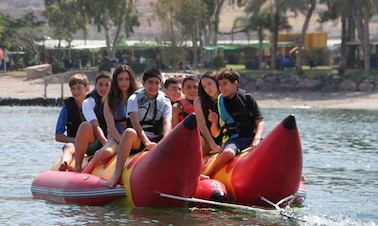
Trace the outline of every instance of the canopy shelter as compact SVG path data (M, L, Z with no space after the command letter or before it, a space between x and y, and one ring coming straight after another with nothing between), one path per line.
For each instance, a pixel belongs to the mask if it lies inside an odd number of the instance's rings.
M223 44L214 45L210 45L204 46L204 49L210 51L219 50L217 49L226 50L238 50L244 48L254 48L258 49L260 46L259 42L256 42L256 40L252 41L254 42L248 43L237 43L239 42ZM292 47L296 47L297 45L297 43L293 41L285 41L283 42L278 42L278 47L283 48ZM268 42L269 41L264 41L261 48L268 49L272 48L272 43Z
M43 46L47 49L76 49L80 50L85 49L96 49L105 48L106 44L105 40L74 40L70 43L64 40L50 39L42 41L36 43L39 44L37 45Z
M133 40L124 40L117 44L117 49L125 49L138 50L152 48L159 47L170 46L170 43L161 41L162 42L155 41L151 41Z

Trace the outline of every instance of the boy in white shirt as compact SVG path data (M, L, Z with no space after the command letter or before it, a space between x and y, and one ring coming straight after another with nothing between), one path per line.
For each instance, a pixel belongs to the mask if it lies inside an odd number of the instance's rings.
M165 136L169 133L172 127L171 125L172 111L171 102L160 89L162 78L160 71L155 68L148 68L143 75L143 88L137 91L129 98L127 106L127 113L133 127L125 130L121 138L117 153L117 160L114 174L108 183L109 187L115 187L121 176L124 164L130 152L135 153L139 152L145 149L150 150Z

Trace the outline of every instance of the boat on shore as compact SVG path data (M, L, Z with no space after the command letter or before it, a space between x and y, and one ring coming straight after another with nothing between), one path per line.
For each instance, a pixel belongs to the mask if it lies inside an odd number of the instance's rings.
M161 196L160 194L168 194L180 197L194 197L213 200L227 202L244 205L270 206L266 200L275 203L288 197L294 197L281 205L286 205L292 202L302 204L305 198L304 185L301 181L302 171L302 151L298 129L295 121L295 117L291 115L282 121L261 143L254 151L246 150L223 168L217 172L211 182L199 181L200 174L215 161L216 155L203 159L200 142L200 136L197 128L195 115L193 113L172 130L170 134L157 144L155 148L148 152L142 152L129 157L125 164L120 182L123 186L125 205L129 207L156 207L160 208L173 207L186 207L187 202ZM116 157L108 162L98 166L89 174L66 172L59 172L59 178L52 172L50 177L43 173L38 176L33 182L32 189L33 197L61 202L88 204L75 200L56 198L56 193L46 191L52 186L56 189L63 191L68 189L60 185L59 179L68 181L72 177L82 178L68 182L81 185L84 177L94 177L101 185L106 187L103 182L111 178L115 168ZM110 200L106 200L98 205L106 204ZM57 165L52 168L57 172ZM84 186L83 190L90 189ZM113 190L108 188L103 190ZM41 191L45 192L44 196Z

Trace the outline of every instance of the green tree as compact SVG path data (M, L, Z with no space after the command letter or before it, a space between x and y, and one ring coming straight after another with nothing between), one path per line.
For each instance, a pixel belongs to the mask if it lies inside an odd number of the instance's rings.
M353 21L352 16L353 11L349 4L349 0L321 0L320 2L324 4L326 7L324 10L319 12L319 22L322 23L332 20L333 21L341 20L341 38L340 57L338 71L339 75L344 75L346 69L347 63L347 57L352 55L350 51L347 47L346 43L355 39L354 30L355 30L355 26Z
M352 15L353 20L357 29L357 31L361 44L363 54L364 62L364 75L368 77L370 70L370 57L371 53L370 38L369 24L370 20L373 16L377 14L378 6L378 0L361 0L357 2L355 1L352 2L352 7L354 8L354 12Z
M199 61L198 44L202 36L205 23L205 16L207 12L206 8L202 0L195 0L191 1L181 0L158 0L155 7L157 16L162 23L162 26L169 31L170 39L172 46L176 46L181 43L184 44L184 41L190 40L192 44L193 60L193 64L197 65Z
M194 0L190 1L182 0L180 6L176 19L181 25L183 34L192 42L193 60L193 65L198 65L199 59L198 48L198 44L202 36L202 32L204 28L205 20L204 20L207 13L206 8L202 0Z
M278 50L278 41L279 31L283 29L282 25L287 24L288 19L287 14L288 11L297 12L298 8L298 1L292 0L238 0L237 3L241 6L245 6L247 11L245 12L253 15L258 13L261 10L268 10L271 17L270 23L271 25L269 29L271 33L272 41L271 67L273 69L277 68L276 62Z
M159 0L154 7L155 13L161 23L162 29L162 35L160 44L167 47L162 47L162 57L165 65L169 65L177 69L180 62L184 61L184 53L183 48L185 37L182 33L179 25L176 20L176 14L177 14L176 10L177 6L176 1L172 0Z
M79 5L82 12L86 14L90 21L96 25L99 32L104 31L106 43L108 54L115 55L116 48L122 38L123 34L127 39L134 30L134 27L140 26L138 19L139 14L136 8L134 0L109 0L105 1L101 0L78 0Z
M225 2L225 0L203 0L203 2L205 6L207 11L207 15L205 15L206 25L207 23L207 29L205 29L204 36L205 44L217 45L218 39L220 16L222 8Z
M341 49L341 56L339 68L339 74L343 75L345 71L347 63L347 57L352 54L347 52L346 42L351 41L355 39L355 29L357 29L358 38L361 42L361 48L363 53L364 63L364 75L367 76L370 70L370 57L371 51L369 39L370 38L369 29L369 23L371 18L375 15L377 15L378 5L378 0L364 0L360 1L348 0L324 0L323 2L327 7L326 11L321 12L321 22L332 20L336 20L341 19L342 26L341 36L342 40Z
M259 46L258 51L260 66L263 61L263 46L264 34L264 30L269 29L270 25L270 20L271 16L270 16L268 11L266 10L261 10L255 14L249 15L250 10L248 8L245 8L246 16L241 16L235 19L232 30L234 31L232 32L243 32L247 34L249 37L249 33L255 31L257 32L257 36L259 41Z
M45 10L44 15L47 17L48 21L49 28L51 28L52 32L51 36L54 38L59 40L58 46L60 47L61 40L64 40L70 43L74 40L73 35L79 30L83 30L84 35L84 39L87 39L88 34L89 30L89 22L86 14L82 12L80 4L74 0L68 0L64 1L60 0L45 0Z
M26 53L26 55L39 59L39 50L37 42L42 40L42 27L44 23L40 21L34 16L32 12L29 12L19 18L15 18L11 16L3 14L0 14L0 47L12 51L22 51Z
M271 68L276 70L276 63L278 48L278 36L280 30L290 30L291 28L286 14L290 7L294 9L296 7L294 3L296 1L288 0L275 0L271 1L261 0L251 0L249 1L243 0L238 1L239 6L244 6L245 10L246 18L242 19L247 22L245 25L247 29L257 31L258 35L263 36L261 34L265 27L271 34L272 41L271 62ZM260 41L260 45L262 45L262 38Z
M304 44L307 31L309 23L317 4L317 0L303 0L305 1L298 2L298 7L301 13L305 15L305 20L303 24L298 45L298 52L296 60L297 70L297 74L302 75L303 74L303 70L302 65L303 67L304 49Z

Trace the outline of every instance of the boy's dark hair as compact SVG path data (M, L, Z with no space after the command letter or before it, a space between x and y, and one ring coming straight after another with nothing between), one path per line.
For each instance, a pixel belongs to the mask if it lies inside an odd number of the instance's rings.
M224 70L220 71L217 77L218 82L220 80L226 79L230 81L232 84L235 80L236 81L240 82L240 77L239 73L232 69L222 69Z
M97 84L98 80L104 78L109 79L111 82L112 78L111 73L108 71L100 71L97 75L95 80L95 84Z
M168 87L172 84L177 84L180 82L175 78L169 78L165 81L164 86L165 87L163 88L168 89Z
M89 81L86 75L81 73L79 73L72 75L69 79L69 87L71 87L75 85L80 84L86 87L87 86L89 85Z
M188 76L184 78L182 82L182 87L184 87L184 84L188 81L194 81L199 83L199 80L196 78L192 76Z
M143 82L147 81L150 78L155 77L159 79L161 81L162 81L162 77L161 73L158 68L153 67L151 68L149 68L144 71L143 76Z

